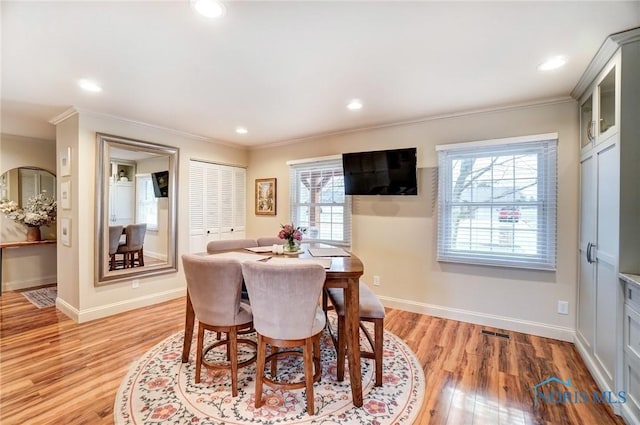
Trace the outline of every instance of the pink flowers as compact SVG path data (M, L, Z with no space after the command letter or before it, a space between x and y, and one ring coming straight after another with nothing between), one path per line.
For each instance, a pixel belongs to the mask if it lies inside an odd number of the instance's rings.
M303 233L305 230L300 227L296 227L292 224L285 224L280 226L283 227L278 234L278 236L280 239L292 241L294 240L301 241L302 239Z

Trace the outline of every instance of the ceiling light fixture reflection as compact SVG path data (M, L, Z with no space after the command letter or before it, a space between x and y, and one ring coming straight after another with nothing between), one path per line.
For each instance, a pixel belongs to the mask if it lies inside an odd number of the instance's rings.
M568 60L566 56L559 55L555 56L549 58L544 62L538 66L538 70L543 71L548 71L560 68L566 64Z
M362 109L363 105L361 101L358 99L353 99L347 104L347 108L351 110L357 110Z
M191 0L191 4L195 11L201 15L210 18L216 18L221 17L225 14L226 10L224 6L221 2L214 0Z
M236 127L236 133L241 134L247 134L248 132L247 128L238 126L240 127Z
M78 85L84 90L90 92L101 92L102 88L95 81L88 79L82 79L78 81Z

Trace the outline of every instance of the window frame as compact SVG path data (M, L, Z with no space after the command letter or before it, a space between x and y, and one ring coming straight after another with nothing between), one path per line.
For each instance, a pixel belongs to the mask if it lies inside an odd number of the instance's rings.
M306 229L302 242L315 243L324 243L339 246L349 247L351 244L351 196L344 195L344 203L334 202L324 202L306 203L300 201L299 181L301 173L311 171L326 171L330 170L335 175L339 175L343 176L342 159L342 155L334 155L325 157L286 161L289 168L289 173L290 189L289 193L291 222L297 226L305 227L301 223L298 213L300 207L318 208L325 207L342 207L342 214L343 240L323 239L319 237L311 238L309 231L311 229Z
M557 133L543 134L436 146L439 165L438 172L438 216L437 261L469 264L556 271L557 237L557 151L558 137ZM515 199L515 192L512 200L498 201L494 197L492 188L491 199L478 201L471 200L457 201L452 200L454 187L453 178L454 161L464 158L474 159L514 155L514 160L518 154L538 154L535 181L537 192L535 201L523 201ZM499 211L496 206L504 208L518 208L518 221L523 207L530 208L535 207L536 214L535 241L535 254L529 254L523 250L511 252L474 249L469 242L469 249L464 249L453 246L458 242L453 240L453 209L464 205L476 211L480 208L488 208L492 216L494 211ZM476 228L478 233L489 230L491 248L493 248L495 233L507 230L493 226L496 220L491 216L488 228L478 224ZM512 223L510 236L512 240L523 229L516 229L516 219L505 220ZM494 189L496 181L505 181L505 178L496 178L492 175L490 179L483 177ZM471 235L474 231L473 220L469 220L469 229ZM517 180L514 167L514 188ZM516 247L512 242L512 250ZM504 221L498 218L498 222Z

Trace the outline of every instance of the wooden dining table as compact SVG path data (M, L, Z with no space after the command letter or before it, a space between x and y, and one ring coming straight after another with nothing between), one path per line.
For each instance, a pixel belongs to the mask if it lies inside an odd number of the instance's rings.
M285 256L292 258L331 258L331 267L326 270L325 288L343 288L345 296L345 320L348 364L353 404L357 407L361 407L363 403L361 369L359 338L359 280L363 273L363 263L359 258L351 253L349 257L314 257L309 253L308 248L330 248L330 245L322 244L303 244L300 247L303 252L299 254ZM187 290L185 324L185 332L182 355L182 363L188 363L195 321L195 315L189 295ZM245 249L233 250L248 253ZM270 256L275 254L265 253L261 255Z

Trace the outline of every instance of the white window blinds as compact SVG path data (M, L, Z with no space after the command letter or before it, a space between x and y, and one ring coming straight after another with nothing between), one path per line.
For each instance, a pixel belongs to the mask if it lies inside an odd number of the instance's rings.
M551 270L555 270L556 262L557 133L517 138L436 146L439 158L438 229L437 260L441 261Z
M335 245L349 246L351 239L351 214L350 197L345 196L343 171L341 157L329 159L308 161L297 161L290 163L290 216L293 223L306 229L304 242L323 242Z
M136 223L147 223L147 230L158 230L158 202L155 196L151 176L150 174L140 174L136 176L136 200Z

